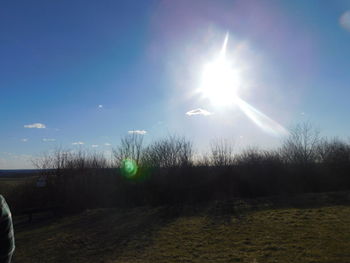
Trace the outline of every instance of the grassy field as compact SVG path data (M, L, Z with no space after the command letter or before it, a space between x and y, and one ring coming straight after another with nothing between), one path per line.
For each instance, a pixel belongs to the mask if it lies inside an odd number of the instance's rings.
M254 200L234 200L218 202L194 207L165 207L153 208L141 207L127 210L111 209L90 210L78 215L56 219L36 220L31 224L24 224L16 226L17 247L14 262L108 262L112 263L131 262L279 262L350 262L350 193L309 194L285 198L274 198Z
M8 194L17 187L29 182L34 183L37 177L0 177L0 194L1 194L6 197L7 193Z

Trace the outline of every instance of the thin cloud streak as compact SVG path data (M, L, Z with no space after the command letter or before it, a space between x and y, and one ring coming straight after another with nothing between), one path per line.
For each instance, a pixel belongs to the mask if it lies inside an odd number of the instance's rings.
M196 108L198 109L191 110L187 112L186 111L186 115L191 116L196 115L200 115L207 116L212 115L212 113L206 110L200 108Z
M24 125L24 128L33 128L42 129L46 128L46 125L41 123L34 123L32 124Z
M144 135L148 132L144 130L131 130L127 132L130 134L135 134Z
M77 142L73 142L72 145L83 145L86 143L79 141Z

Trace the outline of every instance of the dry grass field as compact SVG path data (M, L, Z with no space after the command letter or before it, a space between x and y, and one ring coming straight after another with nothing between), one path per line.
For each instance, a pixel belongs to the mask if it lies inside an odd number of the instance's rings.
M160 207L156 208L142 207L127 210L109 209L88 210L80 214L56 219L52 218L34 220L32 224L23 223L16 226L17 249L14 259L14 263L45 262L108 262L112 263L139 262L262 262L303 262L308 263L315 262L350 262L350 194L342 191L341 193L311 194L289 197L284 200L278 198L255 200L238 200L217 202L196 207Z
M15 189L17 187L29 182L34 184L35 181L37 177L33 176L34 177L0 177L0 195L1 193L4 197L5 196Z

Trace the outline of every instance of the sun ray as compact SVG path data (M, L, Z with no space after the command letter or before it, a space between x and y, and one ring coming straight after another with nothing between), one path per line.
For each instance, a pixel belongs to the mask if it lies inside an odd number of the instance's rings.
M233 104L236 98L237 94L236 95L237 89L240 84L239 76L236 71L232 67L230 61L226 57L226 53L229 34L227 33L224 40L221 50L218 57L210 63L205 64L202 73L202 80L201 87L199 90L203 97L209 99L211 103L217 106L228 106Z
M220 52L215 60L209 63L205 64L202 73L202 80L201 87L199 90L203 97L209 100L215 107L224 107L236 105L239 109L263 131L272 135L287 135L288 131L281 125L263 113L258 110L238 96L237 92L243 83L239 73L239 68L233 68L227 56L227 50L229 35L229 33L226 33Z
M240 98L237 98L237 104L244 114L249 118L260 128L264 131L272 135L288 135L289 133L284 127L266 115L255 108L251 105Z
M222 46L222 47L220 55L222 58L225 58L226 54L227 46L229 35L227 32Z

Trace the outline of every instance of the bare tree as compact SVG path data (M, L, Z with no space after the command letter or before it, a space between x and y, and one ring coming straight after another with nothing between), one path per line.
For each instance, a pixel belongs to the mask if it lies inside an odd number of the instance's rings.
M221 140L217 139L212 142L210 148L211 146L211 155L210 153L211 164L215 166L225 166L232 165L234 160L233 155L233 147L231 143L226 140L222 139Z
M120 165L123 160L128 158L134 160L139 165L142 157L143 149L143 139L144 139L143 135L137 134L129 134L121 139L119 147L118 148L113 150L113 154L116 162L118 166Z
M194 157L194 165L199 167L203 166L201 167L207 167L211 165L212 164L211 160L210 156L211 158L210 154L206 153L201 153L203 154L196 154Z
M350 161L350 144L348 144L341 140L337 138L332 139L331 141L323 139L325 140L323 140L319 143L317 151L318 155L318 160L320 163L331 164L340 164L349 163Z
M265 153L258 148L256 147L250 147L246 149L242 151L242 152L235 156L235 160L237 164L246 164L255 165L261 163L264 159Z
M235 162L240 165L265 165L276 164L280 164L282 163L282 159L280 154L278 151L272 150L266 151L268 150L260 150L259 148L255 147L251 147L243 151L235 157Z
M281 149L281 153L285 161L292 163L303 163L303 164L315 162L317 158L317 150L320 140L320 134L319 130L315 129L309 122L305 122L297 125L290 130L290 134L288 138L284 142Z
M157 141L152 143L146 148L144 157L143 162L148 165L158 167L164 167L187 166L192 163L192 159L193 151L192 143L183 137L172 136L168 136L168 137Z
M58 147L51 152L49 153L42 154L42 156L32 160L33 165L38 169L44 170L46 173L47 171L46 170L50 170L54 171L54 174L59 176L60 175L62 170L70 167L72 160L72 153L68 150L63 150L62 148Z

